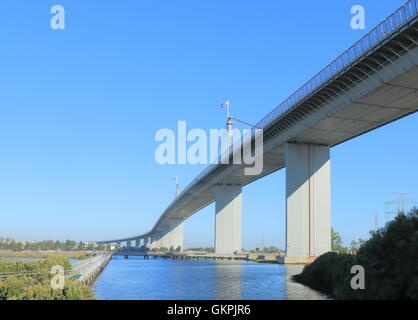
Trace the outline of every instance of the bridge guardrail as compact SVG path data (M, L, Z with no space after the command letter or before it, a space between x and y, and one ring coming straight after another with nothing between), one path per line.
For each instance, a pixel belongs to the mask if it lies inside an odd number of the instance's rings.
M317 89L322 85L332 79L339 73L347 68L378 46L392 35L401 29L404 25L418 16L418 0L410 0L367 34L329 64L306 83L287 99L256 124L259 127L265 127L280 115L294 106L304 98Z
M399 31L407 24L418 17L418 0L410 0L398 9L363 37L314 76L283 102L276 107L255 125L256 128L266 128L281 116L296 107L302 101L308 97L316 93L328 83L332 81L342 73L366 56ZM236 143L229 149L218 156L218 163L208 165L186 188L181 191L173 201L169 204L168 209L176 202L177 198L183 195L195 184L221 163L225 159L230 157L233 153L242 148L242 146L251 141L256 134L253 129L248 134L242 137L242 141ZM163 213L158 220L151 231L143 234L148 234L155 230L164 215ZM134 239L134 237L128 239Z
M318 91L325 84L331 81L337 76L371 52L388 39L408 23L418 17L418 0L410 0L392 14L363 37L314 76L294 93L288 98L274 109L256 124L255 127L264 129L286 112L297 106L302 100ZM253 130L243 137L242 142L234 145L232 150L227 150L218 157L218 163L236 151L253 138L255 134ZM188 191L192 185L198 181L210 171L219 164L211 164L201 172L177 197Z
M78 274L82 275L76 280L83 281L85 280L83 279L88 279L91 274L93 273L104 264L111 258L111 253L106 253L101 255L90 258L76 262L71 264L72 266L72 271L70 276L75 275L73 274Z

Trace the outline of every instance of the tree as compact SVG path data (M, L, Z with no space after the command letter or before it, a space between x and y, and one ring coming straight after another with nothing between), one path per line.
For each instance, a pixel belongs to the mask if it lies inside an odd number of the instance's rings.
M275 253L280 251L277 247L273 246L269 246L271 247L264 248L263 251L265 253Z
M414 208L409 214L400 213L393 220L387 223L385 227L374 232L368 241L360 240L353 243L359 247L355 255L330 252L320 256L312 263L304 267L302 273L294 277L294 279L309 286L314 289L319 290L337 299L344 299L351 300L356 299L363 300L367 299L378 300L418 300L418 262L417 258L418 246L418 209ZM366 270L365 275L366 288L362 290L353 290L351 283L353 275L351 271L352 267L357 265L361 266Z
M343 247L341 238L339 234L332 228L331 229L331 250L337 252L341 253L345 253L347 252L347 248Z
M75 245L77 245L75 241L67 240L65 243L65 250L70 250L75 249L73 248L77 246Z
M84 250L85 249L85 245L81 240L78 245L78 250Z
M54 249L56 250L61 249L61 242L57 240L56 242L55 240Z
M180 252L181 250L181 246L178 246L175 250L175 252Z
M362 245L367 241L360 238L361 239L355 240L353 240L350 245L350 250L349 250L351 254L357 254L357 253Z

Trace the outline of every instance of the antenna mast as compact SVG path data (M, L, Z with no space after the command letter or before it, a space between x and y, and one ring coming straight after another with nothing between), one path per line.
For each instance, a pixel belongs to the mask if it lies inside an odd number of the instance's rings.
M179 182L179 178L180 177L176 176L172 179L175 181L176 185L176 189L175 196L177 197L179 195L181 191Z

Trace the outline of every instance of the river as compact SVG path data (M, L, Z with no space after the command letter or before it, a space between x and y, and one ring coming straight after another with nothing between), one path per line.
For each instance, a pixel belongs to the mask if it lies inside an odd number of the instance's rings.
M269 264L241 261L152 260L145 260L139 257L129 257L129 259L112 259L93 285L97 298L107 300L189 300L193 299L200 300L225 300L229 299L258 300L277 300L294 299L311 300L326 299L323 295L307 287L292 281L289 277L302 271L303 265L289 265Z

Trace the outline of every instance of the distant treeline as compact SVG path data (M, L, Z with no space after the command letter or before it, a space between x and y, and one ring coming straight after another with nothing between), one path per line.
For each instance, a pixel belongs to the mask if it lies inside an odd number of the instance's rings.
M410 213L397 215L395 219L386 224L384 228L371 232L371 238L361 244L355 254L330 252L320 256L312 263L304 267L303 272L295 276L295 280L322 292L336 299L348 300L357 299L409 300L407 299L418 300L418 209L414 208ZM360 266L364 269L365 281L365 288L354 290L351 282L354 276L351 272L352 266Z
M282 251L278 248L274 246L270 246L270 247L261 248L257 248L254 250L243 250L245 249L241 250L244 251L255 253L278 253ZM187 251L200 251L210 253L216 252L215 251L213 247L206 247L208 248L202 247L199 247L195 248L188 248Z
M278 248L279 247L273 246L269 246L271 247L257 248L255 250L251 250L251 252L256 253L278 253L283 251Z
M331 243L332 251L335 252L339 253L356 254L361 246L367 241L362 239L361 238L357 240L353 240L348 247L344 246L343 246L341 237L338 232L337 232L333 229L331 229Z
M77 242L70 240L64 241L66 242L48 240L42 241L31 242L21 241L17 241L12 239L0 237L0 250L11 250L15 251L32 250L60 250L64 251L81 250L106 250L110 247L103 244L96 245L91 243L86 244L81 241Z

